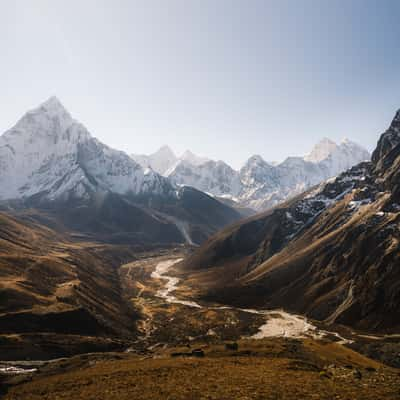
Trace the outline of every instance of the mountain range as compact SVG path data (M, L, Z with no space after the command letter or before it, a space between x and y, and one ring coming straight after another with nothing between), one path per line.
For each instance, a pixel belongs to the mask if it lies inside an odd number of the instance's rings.
M223 161L215 161L199 157L188 151L178 158L169 147L165 146L150 156L137 155L130 156L145 168L150 168L166 177L179 186L190 186L207 193L231 205L245 209L252 209L256 211L263 211L304 191L311 187L337 175L362 161L370 160L370 154L363 147L346 139L338 144L324 137L312 150L309 154L303 157L289 157L280 163L268 163L260 155L255 155L249 158L240 170L236 170Z
M199 243L221 227L238 219L240 214L228 206L193 188L177 186L173 181L148 168L143 168L124 152L112 149L93 137L82 124L74 120L56 97L52 97L37 108L26 113L15 126L0 136L0 199L3 209L19 210L34 207L46 211L50 219L55 217L70 229L109 241L126 241L140 244L175 243Z
M140 244L175 243L199 244L219 229L239 219L242 215L269 208L330 177L359 161L369 157L369 153L357 145L346 140L339 146L325 138L307 157L292 157L277 165L268 164L259 156L252 156L240 171L236 171L224 162L206 159L187 151L179 158L166 146L151 156L129 156L125 153L108 147L91 135L84 125L74 119L55 96L28 112L9 130L0 137L0 207L17 211L32 207L46 212L47 220L56 219L69 229L110 242L132 242Z

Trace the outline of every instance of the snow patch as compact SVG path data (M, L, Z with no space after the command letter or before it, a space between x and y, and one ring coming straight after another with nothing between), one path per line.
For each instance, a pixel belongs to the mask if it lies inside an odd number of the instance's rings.
M37 371L38 370L34 368L32 369L25 369L13 366L8 366L4 367L0 367L0 374L11 375L16 375L33 373Z

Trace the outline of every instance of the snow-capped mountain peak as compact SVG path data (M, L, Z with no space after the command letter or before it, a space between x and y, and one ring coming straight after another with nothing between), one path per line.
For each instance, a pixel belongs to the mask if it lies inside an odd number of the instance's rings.
M39 107L45 109L50 112L55 113L53 114L65 113L69 114L59 99L55 96L51 96L49 99L42 103Z
M314 147L310 153L304 157L304 160L315 163L323 162L329 159L333 160L337 159L343 163L343 158L347 158L348 160L342 168L347 169L353 165L353 158L361 161L368 160L370 156L368 152L362 147L356 143L351 141L347 138L344 138L339 145L335 142L327 138L325 138L318 142ZM344 170L338 171L336 173L343 171Z
M156 193L173 192L172 185L164 178L153 172L145 174L144 170L125 153L112 149L93 138L84 126L73 119L56 97L52 97L40 106L25 114L16 125L0 137L0 200L11 199L28 198L33 196L48 200L78 198L86 198L99 191L109 191L123 194L130 193L135 194L151 192Z
M196 155L189 150L186 150L179 159L190 163L196 166L202 165L203 164L211 160L205 157L200 157Z
M330 156L333 152L337 150L338 146L335 142L327 138L323 138L322 140L315 145L310 153L303 158L307 161L314 162L320 162L324 160Z
M188 150L187 150L178 158L169 146L165 145L155 152L149 155L140 155L132 154L131 158L141 165L144 168L149 167L160 174L167 177L181 164L181 168L185 165L199 166L204 164L210 160L210 159L198 156Z
M355 142L352 142L349 138L345 137L341 140L341 144L353 143Z
M151 168L156 172L160 174L165 175L166 172L178 159L172 150L166 145L164 145L158 150L154 153L149 155L144 155L132 154L131 158L144 168Z
M61 135L73 125L76 123L68 112L57 98L53 96L36 108L28 112L19 120L15 126L4 134L2 138L5 139L14 135L20 136L21 134L30 135L35 134L41 136L48 136Z
M158 151L153 154L157 155L161 157L164 157L172 159L176 158L176 156L169 146L167 145L163 145Z
M259 166L272 166L267 162L259 155L253 155L247 160L243 168L247 168Z

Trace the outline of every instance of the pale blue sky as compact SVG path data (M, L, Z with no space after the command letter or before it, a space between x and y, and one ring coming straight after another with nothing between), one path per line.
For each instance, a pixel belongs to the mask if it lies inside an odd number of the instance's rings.
M372 149L400 105L400 23L400 2L356 0L279 0L275 1L171 0L120 1L116 0L0 0L0 133L11 127L24 112L56 94L75 117L85 124L94 136L116 148L135 153L148 153L167 143L179 154L187 148L200 155L223 159L237 167L252 154L261 154L266 160L280 160L289 155L305 154L317 140L326 136L339 141L346 136Z

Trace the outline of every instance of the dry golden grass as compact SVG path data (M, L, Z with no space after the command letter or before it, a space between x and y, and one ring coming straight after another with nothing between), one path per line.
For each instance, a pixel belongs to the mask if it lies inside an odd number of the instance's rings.
M48 399L124 400L139 399L230 399L364 399L398 399L400 395L399 390L399 381L392 377L371 372L360 380L355 377L351 370L341 371L345 375L331 378L318 371L301 370L308 368L307 364L298 363L285 359L278 359L235 357L236 358L198 359L172 359L102 362L85 369L31 382L11 390L5 399L43 400Z
M129 340L135 336L135 322L137 317L133 308L122 296L118 271L119 265L126 260L135 258L135 251L127 246L111 245L86 241L74 241L69 232L61 229L55 230L47 227L26 216L11 216L0 212L0 352L2 360L25 358L55 358L81 352L95 351L101 349L107 351L107 347L94 347L84 345L93 342L93 337L99 337L99 343L104 343L105 338L117 336ZM20 345L16 346L10 339L11 334L20 334ZM61 335L76 335L71 342L60 340Z
M172 399L176 400L215 399L221 400L242 399L319 399L323 400L340 399L355 400L400 399L400 377L398 371L386 367L339 345L319 343L314 341L278 340L240 341L238 351L225 350L224 345L204 347L205 358L170 357L168 353L185 349L175 349L159 354L154 358L142 358L122 354L120 360L107 360L97 356L89 357L84 364L71 360L71 364L75 363L75 369L71 370L65 365L55 373L50 371L30 382L11 388L4 400L76 400L80 399L91 400Z

